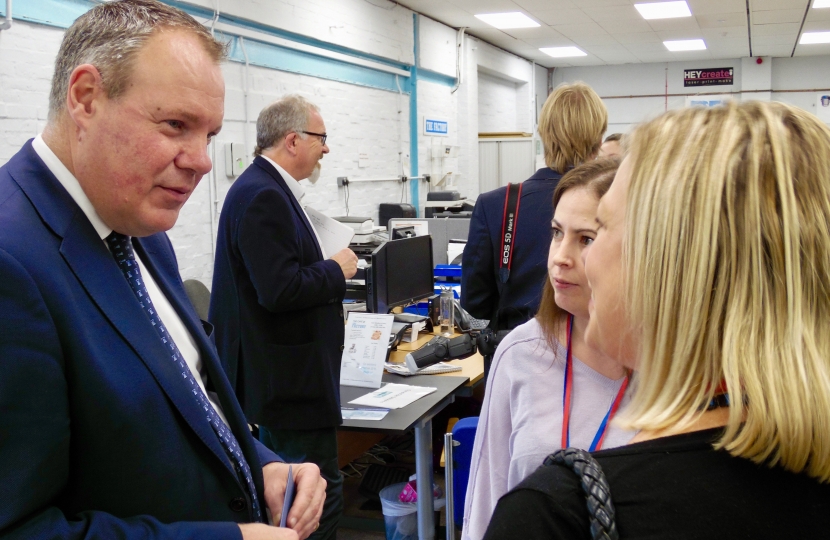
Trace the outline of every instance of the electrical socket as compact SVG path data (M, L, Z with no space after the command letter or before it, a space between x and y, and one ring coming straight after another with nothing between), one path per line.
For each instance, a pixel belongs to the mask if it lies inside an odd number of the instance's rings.
M349 184L349 182L348 177L337 177L337 186L339 187L343 187Z

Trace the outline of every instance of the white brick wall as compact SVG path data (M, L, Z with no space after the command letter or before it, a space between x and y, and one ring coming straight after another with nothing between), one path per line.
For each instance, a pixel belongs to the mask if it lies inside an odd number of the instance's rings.
M271 26L331 43L409 64L413 63L413 11L391 2L380 0L287 0L274 1L252 0L185 0L189 3L213 10L217 5L221 13L235 16L262 24Z
M204 178L182 210L178 222L169 233L177 254L183 279L196 278L211 286L215 227L222 202L232 182L224 173L224 142L247 142L249 153L254 149L256 116L262 107L285 93L300 92L321 107L329 135L330 154L323 160L323 174L317 185L307 187L306 203L329 215L345 214L345 190L336 186L336 176L356 178L399 176L401 155L407 161L403 173L409 175L409 96L391 92L252 66L248 70L248 127L244 122L244 65L230 62L222 67L226 79L225 126L216 140L214 170ZM0 166L8 160L26 141L41 132L45 125L54 59L64 33L61 29L15 21L11 30L0 32ZM446 159L443 166L429 157L430 139L419 134L419 169L421 173L459 172L456 189L473 200L478 194L479 83L477 79L476 40L469 39L464 84L453 94L448 86L421 81L419 85L419 119L426 113L448 118L452 129L447 142L461 147L458 158ZM353 27L344 18L332 32L344 32L367 52L403 59L412 48L411 12L390 4L393 8ZM350 185L350 214L377 217L378 203L401 201L401 184L393 182L357 183ZM290 11L310 24L307 15L332 6L333 0L316 0L304 3L290 3ZM358 152L369 152L369 167L358 168ZM518 73L515 58L505 53L504 61L514 75ZM421 204L425 201L428 185L419 183ZM490 47L488 61L497 62L499 51ZM366 13L384 10L376 6L363 7ZM512 107L514 118L518 107L514 90ZM410 187L406 185L404 201L409 202ZM211 182L215 187L215 197L211 197ZM350 0L350 5L364 3ZM447 54L454 54L454 44ZM283 22L284 29L293 26Z
M479 132L499 132L524 131L518 113L518 104L519 88L527 85L520 86L513 82L478 71L478 114Z
M0 164L5 163L29 139L37 135L45 124L48 108L48 97L54 65L54 58L64 32L54 28L14 21L11 29L0 32Z

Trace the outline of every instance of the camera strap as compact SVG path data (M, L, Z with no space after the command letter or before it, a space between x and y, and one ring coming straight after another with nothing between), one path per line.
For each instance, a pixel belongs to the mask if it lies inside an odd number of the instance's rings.
M502 229L499 274L499 278L502 284L507 283L510 275L510 271L515 243L517 222L522 185L521 183L514 184L510 183L507 187L505 198Z

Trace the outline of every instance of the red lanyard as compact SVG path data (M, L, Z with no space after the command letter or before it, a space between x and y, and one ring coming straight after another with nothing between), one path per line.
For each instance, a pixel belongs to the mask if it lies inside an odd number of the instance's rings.
M572 344L573 316L571 315L568 320L567 331L567 350L564 380L563 403L562 440L562 448L567 448L570 446L569 439L569 429L571 409L572 388L573 388ZM605 416L597 431L590 447L589 451L593 452L601 449L605 435L607 430L608 424L618 410L629 381L628 374L625 378L614 401Z

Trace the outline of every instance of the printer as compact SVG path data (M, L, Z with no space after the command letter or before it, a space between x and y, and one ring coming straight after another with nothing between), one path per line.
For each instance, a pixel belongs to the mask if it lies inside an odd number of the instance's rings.
M474 205L461 196L458 191L432 191L427 193L427 201L425 205L425 218L438 218L442 217L455 218L470 218Z

